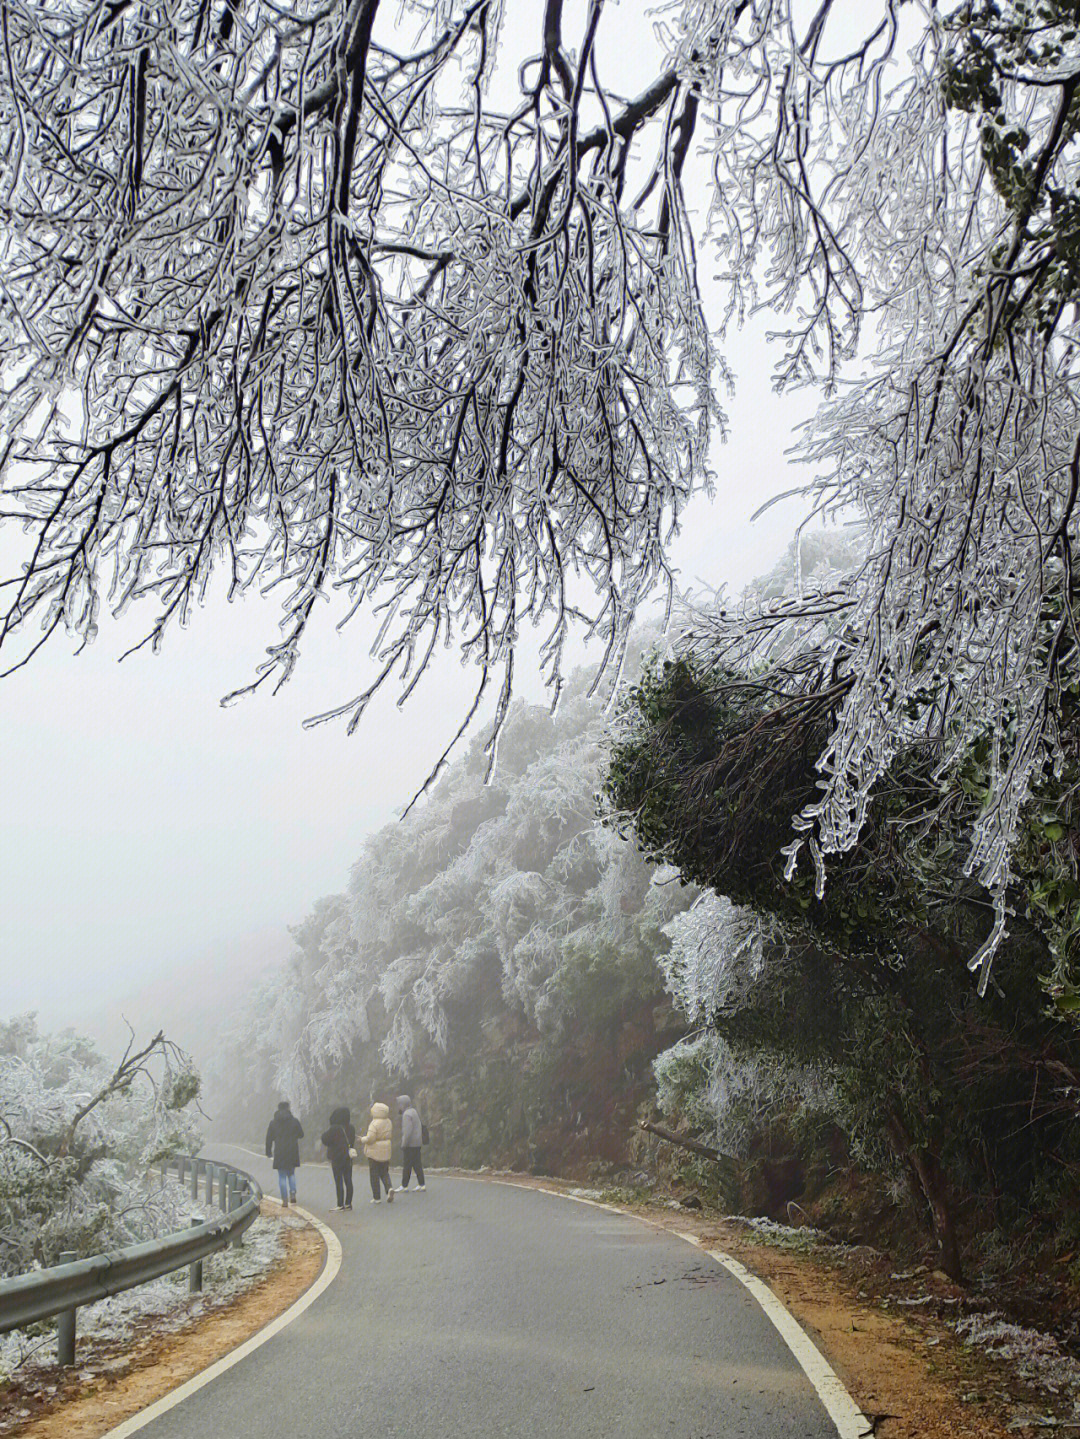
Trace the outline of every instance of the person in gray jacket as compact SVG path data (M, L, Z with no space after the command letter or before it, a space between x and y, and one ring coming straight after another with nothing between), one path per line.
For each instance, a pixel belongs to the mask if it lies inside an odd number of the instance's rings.
M408 1095L399 1095L396 1100L402 1126L401 1137L403 1160L401 1183L400 1187L402 1191L408 1189L411 1175L415 1172L417 1182L416 1188L422 1191L426 1188L422 1160L423 1126L418 1112Z

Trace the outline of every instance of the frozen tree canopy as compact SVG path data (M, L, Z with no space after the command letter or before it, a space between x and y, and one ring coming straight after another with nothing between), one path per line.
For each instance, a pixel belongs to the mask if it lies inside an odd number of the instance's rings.
M1073 709L1077 678L1073 561L1080 454L1076 316L1080 159L1076 144L1080 63L1074 6L1060 3L887 7L843 59L831 38L828 0L805 31L797 65L782 66L778 49L763 41L743 86L762 102L770 83L776 90L772 155L789 161L786 171L767 165L766 149L736 126L730 176L719 200L737 256L751 214L750 247L769 244L775 279L801 277L812 298L787 350L789 373L819 365L831 376L844 345L854 346L860 316L874 314L874 346L864 374L823 407L805 449L818 472L813 491L820 511L856 518L864 525L867 559L842 583L806 586L792 600L704 618L697 628L698 649L736 668L769 664L780 695L824 701L833 716L818 798L797 817L788 874L807 849L824 884L824 854L849 850L862 832L871 790L905 746L930 743L940 750L938 777L954 786L975 751L984 796L967 867L997 897L997 924L971 963L985 978L1004 929L1010 855L1022 810L1044 772L1061 764L1061 708ZM787 176L767 207L753 201L754 190ZM743 7L701 7L715 18L724 9L740 34ZM882 64L889 55L905 61L889 74ZM697 28L686 43L708 44Z
M1080 255L1075 7L1061 0L804 6L785 0L680 0L660 10L655 78L625 97L607 39L623 22L613 7L591 0L566 19L561 0L537 5L532 53L511 47L498 0L413 0L389 18L375 0L279 7L268 0L20 0L6 9L0 121L6 164L0 207L3 512L28 528L30 559L13 581L3 637L18 665L62 623L92 636L102 608L152 594L161 608L149 639L203 594L215 566L237 587L283 585L284 627L256 681L288 675L317 596L337 585L352 608L375 601L383 613L372 686L392 676L407 691L435 645L452 640L509 694L513 642L525 618L549 620L545 665L556 685L565 631L591 589L600 597L587 618L617 655L635 606L665 569L664 537L704 470L717 364L698 289L699 259L726 282L729 318L760 302L785 313L778 379L836 387L809 441L817 505L864 522L868 557L849 583L804 592L781 611L718 618L705 637L731 663L772 661L780 688L822 691L834 708L820 797L797 821L815 858L855 843L873 784L912 737L941 744L943 776L984 736L992 746L970 867L1003 900L1017 817L1041 768L1056 755L1060 696L1075 677L1072 550L1080 462L1074 304ZM694 166L708 208L694 233L682 189ZM336 711L358 719L370 687Z
M697 302L680 180L694 98L673 67L636 100L618 100L598 74L593 45L602 6L594 4L576 53L564 46L557 2L547 12L510 113L487 102L501 19L497 2L405 4L397 29L373 1L289 6L185 0L52 4L11 9L0 86L0 136L9 156L2 205L4 381L0 430L14 513L27 516L36 544L9 616L8 631L39 610L47 633L63 621L90 635L101 607L152 593L162 609L152 637L203 593L213 566L224 565L234 586L285 581L286 622L262 675L288 675L316 596L335 583L355 608L377 595L386 612L377 672L409 682L436 644L455 637L484 672L502 665L508 693L511 645L525 617L553 616L546 658L554 672L574 604L568 571L585 574L603 598L592 620L617 649L636 604L662 571L667 528L703 467L711 352ZM625 188L631 143L650 122L656 170L637 201Z
M297 955L281 973L272 975L240 1021L239 1051L260 1054L280 1091L308 1105L323 1076L347 1069L352 1052L375 1045L388 1073L407 1075L421 1051L445 1050L456 1028L487 1006L502 1016L523 1016L542 1035L555 1035L572 1016L595 965L597 985L656 990L655 954L667 946L660 927L690 903L694 892L640 857L633 845L600 826L596 813L605 721L598 705L585 697L586 677L574 675L558 717L539 707L513 706L506 723L496 781L486 786L483 740L451 766L423 804L369 840L353 869L346 894L323 899L293 932Z
M693 1021L706 1021L717 1010L737 1006L745 991L760 975L764 962L761 918L751 911L733 904L728 898L706 891L689 910L676 916L665 928L672 941L671 950L658 958L670 989L681 1010Z

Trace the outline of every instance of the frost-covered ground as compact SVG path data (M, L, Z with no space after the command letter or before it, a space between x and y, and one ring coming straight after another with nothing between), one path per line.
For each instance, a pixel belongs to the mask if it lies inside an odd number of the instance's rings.
M738 1217L738 1221L747 1225L764 1241L777 1246L802 1252L824 1246L835 1251L844 1251L848 1246L836 1243L824 1232L810 1226L794 1227L762 1217Z
M188 1268L78 1310L77 1364L79 1369L91 1373L102 1349L111 1348L151 1327L156 1334L173 1332L212 1309L231 1300L257 1281L283 1252L284 1227L300 1227L304 1221L286 1216L258 1217L245 1234L240 1249L227 1248L204 1259L202 1294L187 1294ZM55 1362L55 1321L0 1336L0 1380L25 1377L32 1371L51 1368ZM0 1434L18 1419L16 1415L0 1420Z
M955 1318L941 1317L967 1346L1004 1365L1027 1386L1054 1403L1055 1409L1068 1408L1073 1417L1080 1417L1080 1363L1066 1352L1051 1334L1011 1323L996 1309ZM849 1246L834 1243L825 1233L807 1226L795 1228L763 1218L733 1217L770 1245L798 1252L824 1251L831 1257L854 1252ZM939 1293L925 1292L915 1295L887 1297L885 1305L909 1310L917 1308L941 1310L944 1304L958 1305L956 1296L943 1299ZM891 1274L892 1281L924 1281L930 1270L921 1265L910 1272ZM1063 1420L1047 1417L1036 1424L1059 1425Z
M973 1314L955 1322L954 1327L965 1343L1009 1364L1022 1379L1044 1394L1069 1401L1074 1415L1080 1415L1080 1363L1065 1352L1051 1335L1010 1323L996 1310L985 1314Z

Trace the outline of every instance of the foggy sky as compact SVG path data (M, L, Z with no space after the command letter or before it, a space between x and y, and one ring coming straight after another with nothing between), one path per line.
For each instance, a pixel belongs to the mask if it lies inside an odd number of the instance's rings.
M103 618L99 639L76 658L70 637L58 637L26 668L0 683L0 758L4 803L0 850L0 1019L35 1008L46 1028L74 1024L120 1006L126 995L187 964L208 989L206 956L230 956L256 932L271 934L301 920L316 897L340 890L367 834L391 820L411 798L459 724L479 675L462 668L453 650L440 656L403 710L389 689L376 698L352 739L338 722L304 732L302 720L357 693L371 681L370 628L359 620L337 634L329 607L312 621L293 680L275 697L264 691L224 709L220 697L248 679L277 635L278 601L252 595L228 605L219 593L184 631L172 630L158 656L145 649L119 664L116 658L152 624L153 607L135 607L120 623ZM813 410L813 396L775 397L769 383L771 355L760 326L722 345L737 380L736 396L725 402L733 431L729 443L715 445L716 499L698 498L687 512L672 554L686 583L739 587L774 564L806 506L789 500L751 525L750 516L766 499L810 478L786 460L795 426ZM609 35L641 37L640 48L627 47L627 93L651 79L649 32L637 6L624 5ZM543 698L534 663L518 664L517 696ZM592 657L578 645L570 651L570 663ZM534 6L513 6L516 27Z

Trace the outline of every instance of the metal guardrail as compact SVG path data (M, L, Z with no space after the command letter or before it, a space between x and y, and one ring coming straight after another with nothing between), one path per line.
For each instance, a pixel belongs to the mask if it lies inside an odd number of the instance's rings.
M58 1316L58 1363L73 1365L77 1308L138 1286L185 1266L189 1267L189 1293L202 1288L202 1259L231 1244L236 1246L258 1214L262 1191L253 1177L230 1166L190 1157L181 1157L161 1164L163 1184L169 1167L177 1169L180 1183L189 1182L192 1198L200 1199L199 1179L205 1180L205 1202L212 1205L216 1180L221 1216L204 1222L192 1220L190 1228L111 1252L69 1262L0 1281L0 1333Z

